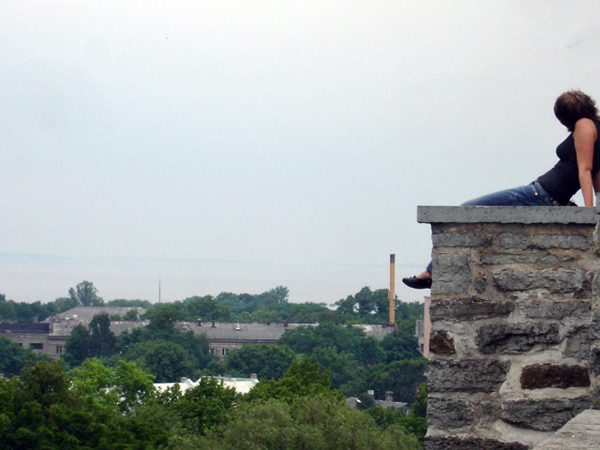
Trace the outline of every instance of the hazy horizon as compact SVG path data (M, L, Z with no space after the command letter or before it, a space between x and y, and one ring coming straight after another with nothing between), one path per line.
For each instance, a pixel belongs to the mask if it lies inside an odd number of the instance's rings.
M37 301L48 302L60 297L68 297L68 289L85 280L93 282L105 302L116 299L138 299L159 302L159 282L162 302L170 302L198 295L217 295L222 292L259 294L281 285L290 289L289 302L302 303L308 302L332 304L356 293L365 286L374 289L389 289L389 264L277 264L266 262L203 260L185 260L138 258L77 258L46 255L0 253L0 266L3 276L0 293L5 294L7 299L28 303ZM404 301L421 301L423 292L415 298L400 299Z

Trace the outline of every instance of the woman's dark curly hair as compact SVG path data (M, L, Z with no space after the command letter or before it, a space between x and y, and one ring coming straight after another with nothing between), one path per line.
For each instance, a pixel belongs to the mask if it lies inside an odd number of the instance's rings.
M588 118L594 121L600 120L595 101L583 92L578 91L569 91L562 94L557 98L554 108L554 111L557 118L571 132L574 130L575 124L580 118Z

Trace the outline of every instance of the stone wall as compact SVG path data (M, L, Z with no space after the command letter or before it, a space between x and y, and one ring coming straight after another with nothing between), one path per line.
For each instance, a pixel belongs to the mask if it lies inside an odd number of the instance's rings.
M583 410L600 406L600 320L595 319L600 313L600 277L596 276L600 238L595 230L598 216L594 208L562 207L462 207L418 207L418 221L431 224L433 247L433 282L430 311L432 323L430 346L429 389L427 450L457 449L514 450L530 449Z

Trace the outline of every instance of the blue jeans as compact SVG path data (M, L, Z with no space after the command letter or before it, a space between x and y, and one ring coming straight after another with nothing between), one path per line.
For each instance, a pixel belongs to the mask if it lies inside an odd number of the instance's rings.
M462 205L481 206L557 206L559 205L543 188L536 180L528 185L522 186L516 188L503 190L493 193L462 203ZM432 261L425 268L430 272L432 271Z

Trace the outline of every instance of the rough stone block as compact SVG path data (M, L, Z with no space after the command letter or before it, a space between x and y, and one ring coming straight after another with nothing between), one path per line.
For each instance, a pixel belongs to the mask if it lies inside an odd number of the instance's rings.
M559 234L540 234L533 237L529 247L541 249L551 249L555 248L562 249L566 249L587 250L589 247L589 240L588 236Z
M566 336L566 345L563 353L565 357L588 359L590 355L590 338L587 325L581 325L569 331Z
M595 255L600 256L600 222L599 220L596 224L595 229L593 235L593 250Z
M591 399L587 396L569 399L565 398L561 399L554 398L550 399L528 399L509 401L504 402L502 406L501 417L505 422L524 428L542 431L555 431L560 428L567 422L578 414L591 406Z
M434 253L433 258L433 278L432 295L445 294L461 294L469 291L471 284L471 273L469 265L470 259L468 255L458 254L446 254Z
M488 280L486 275L480 275L475 279L474 284L475 291L479 294L483 294L486 291L487 287L487 280Z
M456 321L475 320L493 318L501 318L509 315L513 312L515 305L513 301L495 301L483 299L475 297L470 297L466 298L454 299L446 301L439 301L434 298L431 303L430 308L430 317L433 322L443 320L455 322Z
M590 339L595 340L600 339L600 306L596 305L592 311L592 315L589 330Z
M599 300L600 300L600 271L593 271L591 275L592 293L594 297L595 298Z
M490 246L493 242L493 235L489 234L481 236L478 236L474 234L456 233L441 233L437 234L433 234L432 237L433 247L481 247Z
M523 253L519 254L509 253L494 253L488 252L482 254L481 259L481 263L488 265L498 265L521 264L532 264L536 263L540 259L540 255L536 253Z
M528 236L524 234L512 233L500 233L498 237L498 243L501 248L512 248L525 249L528 244Z
M572 387L590 387L590 379L587 367L570 365L535 364L523 368L520 379L521 387L524 389L558 388L565 389Z
M429 347L430 352L441 355L448 355L456 353L455 345L453 335L447 331L443 330L433 334L430 338Z
M496 323L483 325L478 330L475 337L475 343L481 352L485 354L498 353L505 353L510 354L521 353L529 351L536 346L541 345L546 346L560 343L559 326L557 323L535 322L537 323L519 323L515 324L503 323Z
M494 359L471 359L469 360L433 360L430 362L428 379L429 391L433 393L456 392L474 393L481 392L496 392L505 380L511 364L507 361L502 361Z
M546 255L541 259L542 263L547 264L545 265L554 264L559 261L558 260L558 258L556 256L552 255Z
M429 397L427 407L427 417L428 425L444 429L455 428L459 428L472 425L474 417L473 410L468 401L465 399L450 398L442 399L434 397Z
M591 345L591 349L589 359L589 368L590 374L597 377L600 376L600 347L594 343Z
M578 268L550 268L541 270L511 269L505 269L494 274L494 285L501 291L524 291L536 289L544 289L551 292L562 293L574 292L582 289L586 281L585 276L585 270Z
M589 320L591 313L591 301L588 299L575 299L557 300L542 298L535 298L521 301L517 304L524 317L532 319L544 319L561 320L568 317Z
M596 410L600 410L600 386L592 386L589 391L590 395L590 398L592 406L591 407Z
M482 439L471 437L467 438L463 438L452 436L446 437L429 437L425 439L425 450L529 450L530 446L517 442L505 442L489 439Z

